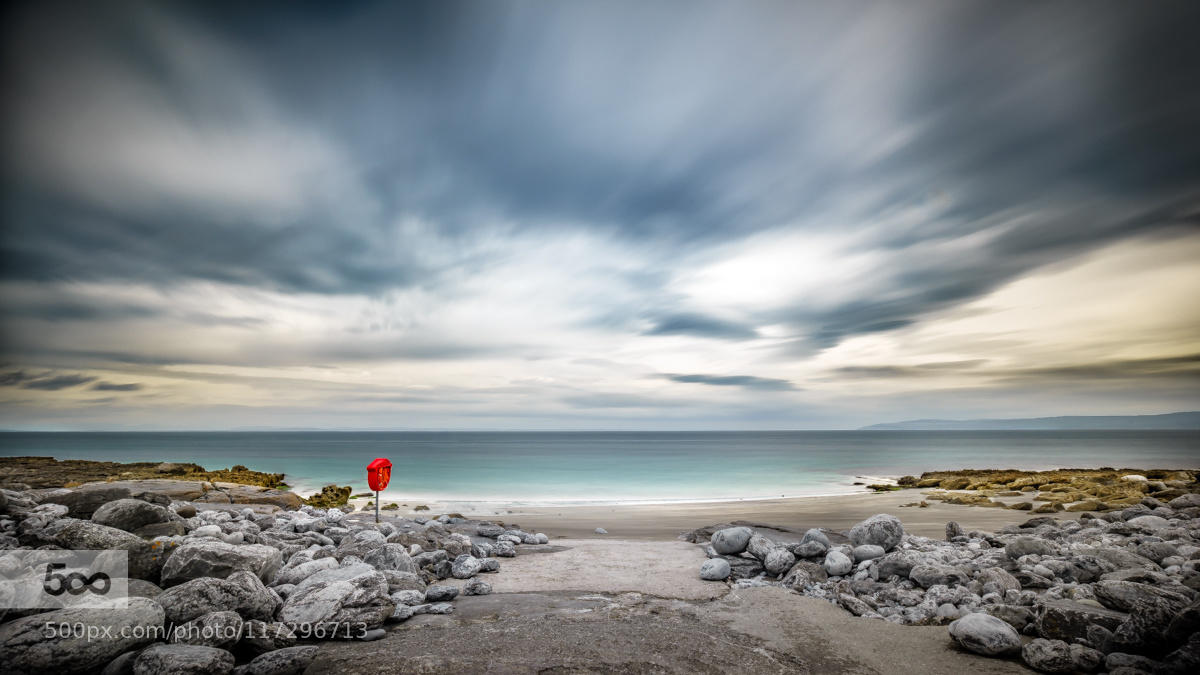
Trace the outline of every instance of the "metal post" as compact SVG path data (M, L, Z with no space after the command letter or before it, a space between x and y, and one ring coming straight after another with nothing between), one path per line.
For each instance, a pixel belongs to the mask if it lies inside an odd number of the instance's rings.
M379 491L376 491L375 506L375 522L378 523L380 522L380 510Z

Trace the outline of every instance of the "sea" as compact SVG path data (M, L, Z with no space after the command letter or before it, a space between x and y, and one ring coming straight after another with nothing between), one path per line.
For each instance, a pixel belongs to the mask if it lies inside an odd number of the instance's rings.
M0 456L52 456L59 459L194 462L212 470L240 464L255 470L286 474L286 483L304 496L327 484L351 485L356 493L368 491L365 466L377 456L393 462L392 479L382 498L410 503L521 505L621 504L740 500L851 493L865 490L860 484L927 471L972 468L1052 469L1057 468L1200 468L1200 431L775 431L683 432L262 432L0 432Z

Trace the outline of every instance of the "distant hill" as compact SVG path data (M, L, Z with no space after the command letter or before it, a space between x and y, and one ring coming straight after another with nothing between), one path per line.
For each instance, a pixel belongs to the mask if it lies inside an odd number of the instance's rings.
M947 420L933 419L913 420L865 426L862 430L1076 430L1200 430L1200 410L1156 415L1102 416L1068 416L1037 418L1007 419Z

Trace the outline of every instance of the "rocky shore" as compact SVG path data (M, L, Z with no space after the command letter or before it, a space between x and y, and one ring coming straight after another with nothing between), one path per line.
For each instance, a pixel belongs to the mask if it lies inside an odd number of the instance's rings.
M121 481L144 479L171 479L192 482L217 482L256 486L275 489L285 489L284 474L253 471L240 465L225 469L209 471L194 463L156 462L144 462L126 463L85 460L57 460L51 457L19 456L15 457L0 457L0 485L24 485L32 488L75 487L83 483Z
M1146 496L1164 502L1189 493L1200 492L1196 471L1164 469L1102 469L1062 469L1045 471L991 470L969 470L926 472L919 477L905 476L896 481L899 488L925 489L924 499L943 501L954 504L1027 510L1037 513L1074 512L1102 512L1122 509L1140 503Z
M680 541L634 541L605 533L589 540L556 539L497 520L389 515L377 524L372 513L302 504L294 494L264 487L167 479L116 480L67 488L11 485L0 490L0 583L26 583L40 572L9 553L63 549L128 551L128 604L99 608L77 606L68 594L59 609L5 609L0 615L0 660L6 673L286 673L342 671L364 662L372 673L400 668L436 672L495 669L506 672L569 671L738 672L1018 672L1023 666L1043 672L1184 673L1200 669L1200 499L1191 480L1168 500L1154 480L1117 478L1143 488L1141 500L1118 510L1017 517L993 531L967 530L950 521L943 537L916 536L896 516L880 513L841 530L735 522L689 530ZM888 654L854 654L864 639L924 661L891 669ZM513 645L490 665L486 651L457 644L463 634ZM100 638L46 631L46 625L94 627ZM827 644L811 644L797 636L828 629ZM584 635L604 636L620 648L580 641ZM714 645L686 652L679 641L701 640Z
M479 574L499 572L501 558L515 556L518 546L546 545L548 536L494 523L448 517L396 519L376 524L368 514L352 514L350 507L322 509L296 503L291 511L272 504L240 507L175 499L197 496L153 481L130 481L61 488L18 490L0 489L0 547L5 553L34 550L121 550L129 552L129 603L100 609L73 606L69 594L59 610L0 610L0 660L6 673L237 673L258 675L303 672L320 647L297 642L344 639L369 641L383 637L383 626L427 614L451 614L456 596L487 595L492 588ZM42 578L15 556L2 555L3 593L15 593L13 586ZM46 633L47 626L90 625L101 638ZM139 637L122 637L128 627L137 627ZM460 585L438 584L447 579L466 580Z
M1098 516L1086 512L1074 521L1042 515L995 532L965 531L955 522L947 523L944 541L906 534L900 520L888 514L874 515L842 534L813 528L800 535L772 527L718 526L691 531L683 538L704 545L708 559L698 569L699 578L745 587L775 585L837 604L856 616L909 625L948 625L949 636L962 648L987 657L1020 657L1029 668L1046 673L1090 672L1171 674L1200 673L1200 494L1184 493L1166 502L1146 496L1139 503Z

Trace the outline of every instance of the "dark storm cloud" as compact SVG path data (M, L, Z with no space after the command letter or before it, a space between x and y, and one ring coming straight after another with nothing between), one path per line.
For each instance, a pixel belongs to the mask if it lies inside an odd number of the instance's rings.
M985 368L987 360L973 360L919 364L914 366L875 365L837 367L833 372L839 378L868 379L900 379L962 374L969 373L975 377L1012 383L1091 380L1170 379L1200 379L1200 354L1188 354L1177 357L1121 360L1099 360L1095 362L1036 368Z
M673 382L721 386L731 386L764 391L774 391L795 390L794 385L790 382L782 379L740 375L726 376L699 374L664 374L660 376Z
M142 389L143 385L139 383L113 383L105 381L99 381L90 388L96 391L117 391L121 392L138 391Z
M20 385L21 388L28 389L50 391L57 391L76 387L96 380L96 377L74 374L66 374L62 375L52 375L26 381Z
M523 233L579 228L611 236L635 249L662 251L663 265L773 227L866 229L904 210L934 204L929 216L872 231L856 245L895 256L872 271L871 290L831 306L800 305L763 312L751 326L684 311L655 317L646 334L751 339L767 324L786 325L802 351L829 347L850 336L896 330L938 310L969 302L1039 267L1127 237L1197 227L1199 185L1200 45L1192 33L1200 15L1196 2L1001 5L985 2L890 6L762 2L748 8L720 3L464 3L439 1L310 7L298 4L95 5L31 3L5 10L3 220L0 236L0 279L12 281L133 281L155 285L198 279L291 292L377 294L404 287L442 288L488 267L494 254L474 248L497 221ZM483 346L434 343L404 346L330 345L318 358L445 358L482 353ZM113 321L143 316L139 307L90 307L65 301L23 311L40 319ZM610 326L632 327L662 301L591 309ZM989 235L962 251L928 254L928 248L975 234ZM664 278L647 274L637 282L646 297L663 294ZM398 228L409 219L430 224L428 230ZM66 138L56 131L94 130Z
M674 314L656 319L654 325L642 334L647 335L687 335L726 339L751 339L757 337L757 333L753 328L737 323L697 314Z
M34 376L29 375L22 370L0 373L0 386L15 386L34 378Z

